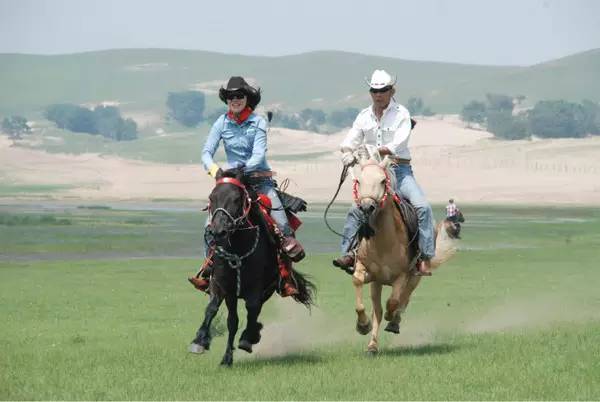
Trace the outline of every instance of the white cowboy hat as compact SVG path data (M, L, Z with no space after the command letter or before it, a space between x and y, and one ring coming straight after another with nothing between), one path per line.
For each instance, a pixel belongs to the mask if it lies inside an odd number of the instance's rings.
M395 84L396 80L392 79L391 75L384 70L375 70L371 76L371 80L367 82L370 88L379 89L383 88L387 86L391 86Z

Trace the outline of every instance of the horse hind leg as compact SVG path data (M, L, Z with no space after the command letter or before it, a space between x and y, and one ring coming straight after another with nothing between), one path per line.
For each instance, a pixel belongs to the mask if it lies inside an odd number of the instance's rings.
M402 312L400 308L398 308L393 315L392 319L390 320L384 329L387 333L388 332L396 334L399 334L400 330L401 314Z
M198 330L195 338L190 345L188 350L192 353L201 354L209 350L212 337L210 333L210 327L216 315L223 300L222 298L215 295L212 295L206 308L205 312L205 316L202 324Z
M397 298L393 299L395 296L394 288L387 305L388 309L386 312L386 318L389 322L385 329L386 331L398 334L400 329L401 315L406 309L410 300L410 297L422 278L418 276L410 276L405 285L399 291ZM393 310L389 308L393 306Z
M241 349L249 353L252 353L252 345L259 343L261 337L260 332L263 328L262 324L257 320L262 308L260 301L260 296L258 295L249 300L246 300L247 318L247 325L240 338L238 346Z
M392 291L389 298L386 303L386 311L384 317L386 321L392 321L396 311L400 305L400 297L406 286L408 279L405 275L399 275L392 284Z

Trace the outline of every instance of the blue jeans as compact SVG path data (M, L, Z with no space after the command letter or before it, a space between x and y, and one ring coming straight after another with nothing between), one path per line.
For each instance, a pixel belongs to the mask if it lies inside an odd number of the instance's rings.
M423 259L429 259L433 258L435 254L434 237L433 214L431 207L426 198L424 193L416 182L410 165L394 165L393 170L396 176L397 182L397 193L402 196L408 199L415 208L417 213L419 230L419 246ZM344 237L341 244L341 254L348 254L353 246L351 242L358 229L362 212L356 204L353 204L348 213L343 232Z
M275 182L270 178L262 178L252 186L257 193L262 193L267 195L271 201L272 205L271 216L273 218L279 229L285 236L292 236L293 232L289 224L287 217L275 188ZM209 224L210 224L211 216L209 212L205 225L205 231ZM207 254L209 247L205 239L205 257Z

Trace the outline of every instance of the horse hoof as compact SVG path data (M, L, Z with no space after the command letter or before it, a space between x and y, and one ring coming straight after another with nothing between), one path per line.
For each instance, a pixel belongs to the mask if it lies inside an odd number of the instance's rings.
M226 367L231 367L233 362L233 358L231 357L224 357L221 362L220 365Z
M238 348L243 350L247 352L248 353L252 353L252 343L244 339L242 339L239 341Z
M400 330L399 332L400 327L398 323L390 322L389 322L385 328L385 331L390 332L395 334L399 334Z
M374 357L378 355L378 349L373 347L369 347L367 350L367 356L372 357Z
M190 344L188 350L190 353L199 354L203 354L206 350L203 346L195 343L191 343L193 344Z
M362 335L365 335L369 333L372 329L372 325L371 321L369 321L365 324L361 324L358 322L357 321L356 328L357 332Z

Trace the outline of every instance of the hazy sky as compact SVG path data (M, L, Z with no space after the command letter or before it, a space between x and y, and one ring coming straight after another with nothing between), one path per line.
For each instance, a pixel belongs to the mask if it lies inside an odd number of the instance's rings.
M55 54L114 48L145 48L152 47L209 50L217 52L275 56L293 54L314 50L339 50L417 60L428 60L484 64L512 64L527 65L594 48L600 48L600 0L438 0L387 1L379 0L360 1L348 0L217 0L213 1L185 0L154 1L130 0L0 0L0 53Z

